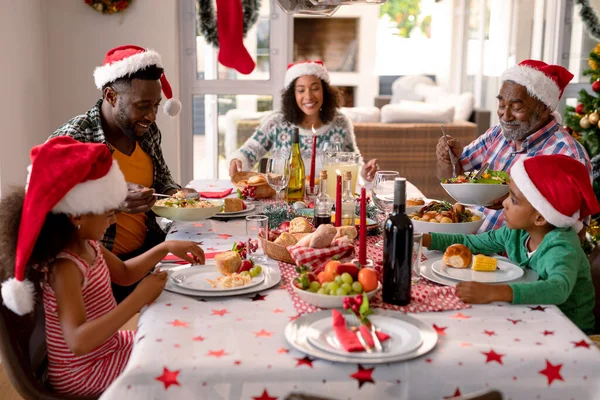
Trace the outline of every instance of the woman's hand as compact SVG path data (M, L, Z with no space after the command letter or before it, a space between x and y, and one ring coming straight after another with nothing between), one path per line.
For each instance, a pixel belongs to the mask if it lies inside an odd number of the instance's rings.
M375 175L379 168L378 161L377 159L373 159L369 161L364 165L362 170L363 178L367 181L372 182L375 177Z
M512 302L513 297L511 288L507 285L491 285L472 281L470 282L459 282L456 287L458 297L465 303L478 304L485 304L496 301Z
M138 295L142 300L144 305L152 302L161 294L165 287L168 275L166 271L163 271L150 274L141 281L136 287L132 295Z
M189 241L172 240L168 240L164 242L164 244L169 252L193 264L205 265L205 257L204 252L201 247L199 247L197 242Z
M229 172L230 177L234 175L235 173L243 171L242 170L242 161L238 159L233 159L230 161L230 165Z

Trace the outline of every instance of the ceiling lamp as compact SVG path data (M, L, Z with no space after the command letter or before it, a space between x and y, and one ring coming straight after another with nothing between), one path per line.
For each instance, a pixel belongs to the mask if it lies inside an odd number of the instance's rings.
M321 3L316 0L277 0L279 5L287 14L294 15L330 16L334 14L340 6L340 4L325 4ZM334 3L334 0L326 0L330 3Z

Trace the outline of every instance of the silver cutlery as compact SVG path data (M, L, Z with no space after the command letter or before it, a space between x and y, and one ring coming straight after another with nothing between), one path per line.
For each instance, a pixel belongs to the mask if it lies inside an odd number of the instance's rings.
M448 143L448 139L444 128L441 124L441 129L446 142L446 145L447 143L449 147L448 150L449 156L452 166L453 173L453 177L457 177L456 168L456 160L452 151Z
M363 347L367 353L373 353L373 347L369 346L365 338L360 330L360 327L361 323L357 316L353 314L349 314L349 321L351 325L351 329L356 335L359 342Z
M370 331L374 342L374 346L377 352L383 352L383 347L377 335L377 329L374 324L370 321Z
M486 162L477 173L474 177L473 179L475 180L481 178L482 174L486 171L489 166L489 162Z

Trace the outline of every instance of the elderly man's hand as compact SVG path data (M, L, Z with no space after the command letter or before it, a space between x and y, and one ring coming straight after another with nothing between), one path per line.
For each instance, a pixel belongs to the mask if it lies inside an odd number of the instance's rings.
M365 164L362 170L362 173L365 180L369 182L373 181L375 177L375 175L379 168L378 164L377 159L372 159Z
M128 190L127 197L119 209L119 211L133 214L145 212L149 211L156 201L155 193L154 189L148 188L141 185L127 182Z
M439 140L436 146L436 156L439 164L442 164L451 167L452 164L450 158L448 150L451 148L456 160L458 160L462 153L463 147L459 141L448 135L448 141L442 136Z
M494 210L499 210L504 208L503 203L505 199L509 197L509 194L506 195L496 200L490 205L486 206L486 208Z

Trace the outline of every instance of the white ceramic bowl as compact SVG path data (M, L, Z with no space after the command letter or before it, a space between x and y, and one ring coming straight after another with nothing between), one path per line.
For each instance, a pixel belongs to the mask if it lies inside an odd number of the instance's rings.
M347 297L353 297L357 295L343 296L325 295L311 292L307 290L303 290L296 287L297 286L292 285L293 288L298 296L305 302L314 306L321 308L343 308L343 299ZM381 283L379 283L377 289L367 293L367 296L370 300L382 287Z
M441 186L445 189L448 194L458 202L466 206L484 206L491 205L496 200L503 197L509 193L509 186L506 184L491 184L469 183L464 183L446 184L442 183Z
M476 233L483 223L485 217L483 213L471 210L473 215L478 215L481 219L475 222L453 223L435 223L416 220L411 219L415 232L428 233L434 232L439 233L460 233L467 234Z
M206 200L214 205L213 207L199 208L177 208L161 206L153 206L152 211L159 216L175 221L197 221L210 218L217 214L222 209L224 202L221 200Z

